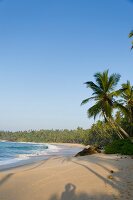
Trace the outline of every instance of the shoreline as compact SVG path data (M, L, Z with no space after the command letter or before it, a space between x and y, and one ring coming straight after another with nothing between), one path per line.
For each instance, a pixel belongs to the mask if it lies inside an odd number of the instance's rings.
M65 157L74 155L85 147L85 146L81 144L65 143L37 143L25 142L23 143L40 144L46 144L55 146L59 148L59 152L54 152L56 153L50 152L49 155L37 155L29 157L30 158L20 160L6 164L0 165L0 172L4 171L8 171L18 167L19 169L22 166L30 165L34 164L33 165L42 161L45 160L49 159L53 157L63 156ZM4 141L2 142L6 142L8 141ZM17 143L21 143L23 142L19 142Z

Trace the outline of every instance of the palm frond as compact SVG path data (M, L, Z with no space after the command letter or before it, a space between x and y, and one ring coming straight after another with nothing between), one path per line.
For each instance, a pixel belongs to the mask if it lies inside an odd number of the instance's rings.
M94 74L94 76L96 80L96 82L101 89L104 90L104 88L102 78L102 74L99 72L98 72Z
M133 47L133 41L130 43L132 44L131 49L132 51Z
M109 75L108 74L109 70L105 70L103 73L103 84L104 90L105 92L109 90L108 85Z
M129 34L128 36L129 38L133 37L133 29Z
M108 83L108 88L107 86L108 90L111 90L109 91L113 90L114 90L114 89L118 83L120 79L121 75L120 77L120 74L112 73L114 74L110 75Z
M123 94L123 92L128 88L123 88L119 89L110 93L111 96L113 97L113 96L117 97Z
M128 36L129 38L133 37L133 29L129 34ZM133 41L130 43L132 43L131 50L133 49Z
M102 107L101 102L98 102L90 108L89 108L87 112L88 114L89 119L90 118L94 117L94 121L96 117L96 116L102 112Z
M87 85L86 86L87 88L91 88L95 93L100 93L101 91L100 87L97 86L94 82L90 81L83 83Z
M91 100L97 99L96 98L96 96L92 97L86 99L81 102L81 105L83 105L87 103Z
M119 101L115 101L114 103L114 107L120 110L124 115L128 115L129 111L128 110L123 104L118 102Z
M127 81L127 83L123 83L122 86L122 88L126 88L126 89L123 94L124 95L128 97L128 98L132 97L133 99L133 86L131 86L130 81Z
M99 72L94 74L94 76L96 80L96 81L101 89L104 91L106 90L106 88L108 80L108 71L110 70L106 70L102 73Z

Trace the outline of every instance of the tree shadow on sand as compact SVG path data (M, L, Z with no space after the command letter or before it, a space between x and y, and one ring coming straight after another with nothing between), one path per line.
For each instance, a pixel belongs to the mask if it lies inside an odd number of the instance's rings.
M87 174L92 174L96 177L103 182L107 190L108 187L113 189L117 194L121 200L129 199L133 199L133 190L132 177L133 177L132 173L130 173L132 168L131 166L133 165L133 161L130 157L120 156L110 156L108 157L107 155L103 156L98 155L94 155L92 156L88 156L77 158L65 159L64 157L63 162L70 162L74 163L76 167L78 167L83 168L86 170ZM99 197L98 196L92 197L94 196L87 196L88 200L93 199L99 199L106 200L115 199L115 197L113 198L106 193L101 196L100 192ZM83 194L81 195L85 198L82 198L86 200L86 195L88 194ZM79 196L74 198L80 200ZM90 183L88 180L88 188ZM104 191L105 190L101 190L101 192ZM64 199L60 199L58 200L62 200Z
M9 173L11 174L6 174L8 175L4 176L4 178L0 180L0 186L4 184L10 177L14 175L13 173Z
M55 194L51 196L52 197L48 200L101 200L99 199L106 200L113 200L114 198L114 196L110 196L105 194L90 195L86 193L80 193L76 194L76 186L74 184L70 183L68 183L67 185L66 183L64 190L59 198L58 195Z

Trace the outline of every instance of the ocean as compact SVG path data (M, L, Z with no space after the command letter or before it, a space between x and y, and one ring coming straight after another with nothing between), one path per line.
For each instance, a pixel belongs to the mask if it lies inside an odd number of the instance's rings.
M68 156L76 154L81 148L78 147L72 148L69 147L64 145L54 145L42 143L21 142L14 142L4 141L0 141L0 170L5 168L9 168L14 166L18 166L23 164L30 163L40 160L44 159L48 159L51 156Z

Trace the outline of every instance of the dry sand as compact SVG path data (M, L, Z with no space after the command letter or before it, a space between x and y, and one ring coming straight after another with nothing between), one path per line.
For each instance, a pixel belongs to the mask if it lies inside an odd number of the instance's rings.
M115 200L133 200L133 159L130 157L112 155L96 154L94 155L75 158L76 157L53 157L35 164L17 168L7 171L0 172L0 200Z

